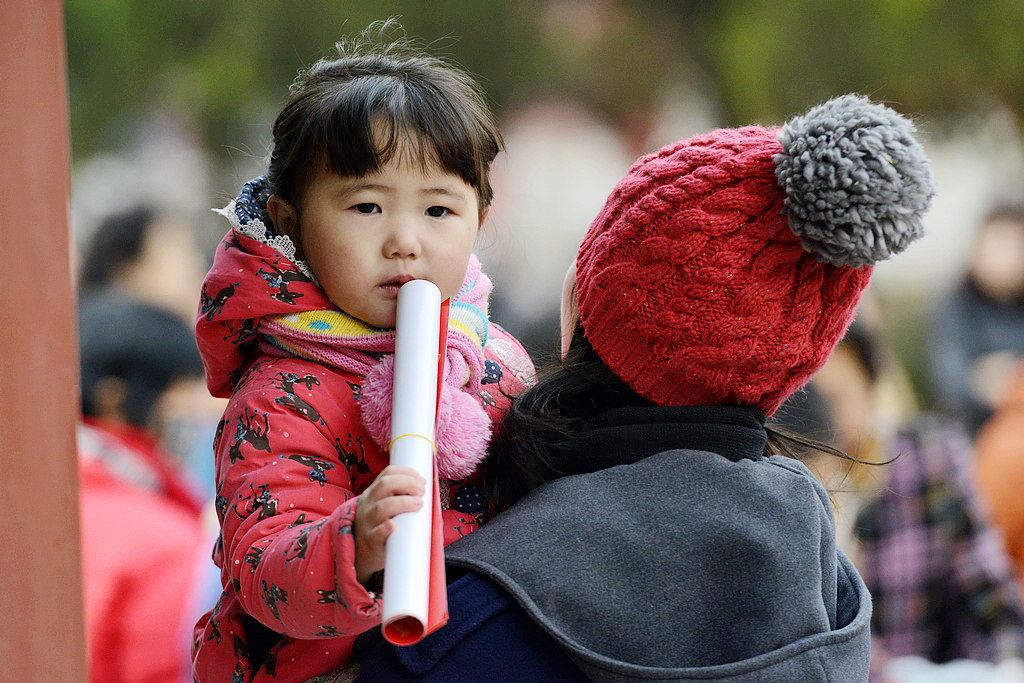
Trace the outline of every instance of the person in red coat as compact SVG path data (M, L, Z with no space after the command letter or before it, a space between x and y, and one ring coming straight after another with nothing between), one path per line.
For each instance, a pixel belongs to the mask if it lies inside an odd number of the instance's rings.
M302 682L338 668L347 662L356 636L380 623L384 543L394 527L392 517L420 506L425 483L413 469L388 466L397 291L409 280L429 280L451 301L444 375L438 409L436 451L446 543L476 530L484 502L475 474L495 425L514 394L533 381L533 364L518 342L487 317L490 282L471 250L492 198L488 167L500 148L500 135L472 80L437 60L414 53L402 40L380 46L339 45L339 58L321 60L300 76L273 127L273 149L266 175L248 182L223 212L230 224L203 285L196 334L212 395L229 398L216 440L216 506L221 532L213 557L222 572L223 596L195 628L194 673L198 682Z
M206 539L200 517L201 504L193 485L161 443L161 426L172 418L167 409L173 397L203 388L201 362L191 333L176 314L108 292L85 298L80 305L83 421L78 430L83 577L90 681L94 683L179 683L189 679L188 642L191 597L198 588Z

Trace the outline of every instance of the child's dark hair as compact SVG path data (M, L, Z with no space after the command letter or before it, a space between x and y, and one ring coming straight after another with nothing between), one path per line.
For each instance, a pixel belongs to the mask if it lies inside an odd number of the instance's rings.
M273 124L273 146L267 174L270 191L298 208L304 188L320 167L344 176L364 175L379 170L408 144L423 165L433 164L462 179L476 190L481 211L489 205L493 196L488 169L503 143L492 115L477 84L469 76L440 59L422 54L394 19L373 23L355 38L337 43L338 58L320 60L299 75L290 88L291 95Z
M558 357L537 384L515 399L503 422L497 426L488 455L482 469L488 516L497 514L537 487L571 473L564 470L556 454L576 451L576 433L583 421L613 408L654 405L636 393L606 366L584 334L578 324L565 358ZM819 451L850 460L846 454L832 446L769 423L764 426L768 436L764 456L779 455L800 459Z

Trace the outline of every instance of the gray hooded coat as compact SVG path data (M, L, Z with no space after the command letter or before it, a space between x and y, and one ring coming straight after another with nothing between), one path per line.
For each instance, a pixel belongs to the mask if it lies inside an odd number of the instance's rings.
M851 562L836 548L833 516L826 492L804 465L792 459L762 456L766 437L763 412L744 408L617 408L593 419L564 469L582 471L542 486L471 535L448 547L448 565L472 571L457 582L484 581L498 585L511 611L525 613L532 624L588 680L599 681L855 682L868 680L870 596ZM567 680L560 674L533 671L518 678L505 676L530 663L533 646L464 608L455 593L450 624L412 648L392 648L400 661L416 669L416 680L488 680L469 663L486 656L496 680ZM392 646L381 642L376 656ZM539 661L562 659L547 653Z

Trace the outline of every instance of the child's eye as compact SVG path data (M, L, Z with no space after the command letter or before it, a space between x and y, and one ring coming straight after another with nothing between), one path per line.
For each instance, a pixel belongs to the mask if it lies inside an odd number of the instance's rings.
M426 215L435 218L440 218L447 215L452 212L445 207L441 206L432 206L426 210Z
M356 204L353 208L358 212L364 214L371 214L380 212L380 207L374 203L370 203L369 202Z

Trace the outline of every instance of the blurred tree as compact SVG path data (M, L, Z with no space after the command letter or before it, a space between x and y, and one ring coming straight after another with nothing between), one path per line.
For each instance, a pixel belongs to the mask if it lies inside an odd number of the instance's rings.
M846 91L860 91L914 113L959 114L999 102L1019 114L1024 110L1024 3L1017 0L793 0L783 4L773 0L523 0L513 3L497 0L416 2L412 0L249 2L201 0L155 3L138 0L65 0L74 155L122 147L126 129L156 108L193 120L203 142L215 149L248 146L254 125L267 125L297 71L328 52L335 40L383 17L399 15L407 30L478 77L499 113L532 94L575 96L620 125L632 125L667 84L697 77L711 85L727 125L752 121L775 122L818 101Z
M745 120L763 118L779 119L837 93L859 91L910 112L923 112L952 121L965 114L997 104L1009 106L1019 116L1024 108L1024 4L1017 0L979 0L970 3L948 0L790 0L782 13L778 2L753 0L741 3L720 3L719 30L714 32L710 58L721 97L735 119Z
M411 0L333 3L305 1L283 2L233 2L226 0L181 0L176 3L144 3L139 0L66 0L74 151L77 156L122 145L124 132L155 107L195 121L204 139L216 147L244 145L252 125L265 115L258 107L276 110L297 70L326 54L339 37L356 32L372 21L397 14L410 35L423 39L433 52L448 57L478 77L497 109L535 93L553 93L578 97L616 120L645 105L655 89L663 84L672 64L686 63L685 48L633 8L611 0L590 2L530 0L514 3L495 0L415 2Z

